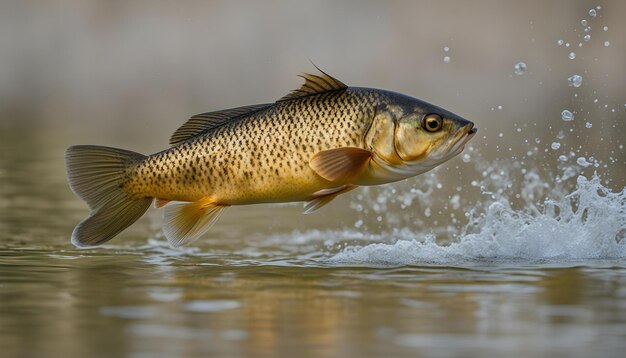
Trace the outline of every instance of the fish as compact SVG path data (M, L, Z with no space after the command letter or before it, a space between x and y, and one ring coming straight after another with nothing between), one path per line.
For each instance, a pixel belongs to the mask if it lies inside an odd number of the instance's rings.
M163 233L172 247L189 244L204 235L227 207L263 203L304 202L304 213L309 214L326 205L338 196L362 186L371 186L395 182L427 172L462 152L466 143L477 133L474 123L442 108L403 94L381 89L348 86L315 66L319 72L301 74L304 84L273 103L258 104L204 113L193 116L172 134L169 148L151 155L144 155L128 150L92 145L77 145L69 147L65 153L67 175L70 188L90 209L89 215L74 228L70 241L77 247L93 247L106 243L142 217L151 205L163 209Z

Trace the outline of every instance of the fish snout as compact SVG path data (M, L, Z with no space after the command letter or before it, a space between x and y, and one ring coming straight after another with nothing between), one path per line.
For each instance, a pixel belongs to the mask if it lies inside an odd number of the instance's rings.
M464 129L467 135L473 136L474 135L477 133L478 129L473 126L475 126L473 122L469 121L467 121L467 123L464 127Z
M470 121L466 121L467 123L461 128L460 133L461 131L461 136L459 137L457 146L462 150L462 149L466 143L470 141L476 133L477 133L478 129L474 127L474 123Z

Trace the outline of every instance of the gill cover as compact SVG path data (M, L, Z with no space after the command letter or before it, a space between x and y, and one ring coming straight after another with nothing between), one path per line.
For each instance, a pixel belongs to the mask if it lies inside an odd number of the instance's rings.
M375 158L381 159L387 163L396 165L401 164L401 159L397 156L395 143L396 119L402 115L402 110L397 106L380 105L377 109L370 127L365 136L365 143L373 154Z

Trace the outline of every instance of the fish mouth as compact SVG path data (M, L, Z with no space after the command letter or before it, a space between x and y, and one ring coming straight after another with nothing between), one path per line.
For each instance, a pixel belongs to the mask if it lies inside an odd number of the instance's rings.
M416 166L425 168L427 167L431 168L449 160L463 151L465 146L477 133L478 129L474 127L474 123L470 122L459 129L445 145L441 147L439 153L432 153L429 158L421 159L414 161L405 163L408 167Z
M474 128L474 124L472 123L470 123L467 127L465 137L461 140L465 143L464 144L466 143L473 138L473 136L477 133L478 129L479 128Z
M463 151L465 144L471 140L476 134L478 130L477 128L474 128L474 123L470 122L459 130L457 135L455 136L456 138L453 142L453 144L449 151L449 158L457 155Z

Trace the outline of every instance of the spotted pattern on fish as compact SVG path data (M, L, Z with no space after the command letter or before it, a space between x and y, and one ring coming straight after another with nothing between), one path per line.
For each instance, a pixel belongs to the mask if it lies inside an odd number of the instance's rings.
M374 113L375 107L385 97L380 93L358 88L350 88L339 93L330 92L278 103L263 111L224 125L167 150L151 155L132 169L131 179L124 185L127 191L138 196L148 196L181 201L194 201L204 197L210 197L217 203L231 205L252 202L267 202L304 200L312 193L325 187L328 183L312 171L308 165L310 158L319 151L343 147L364 147L363 137Z

